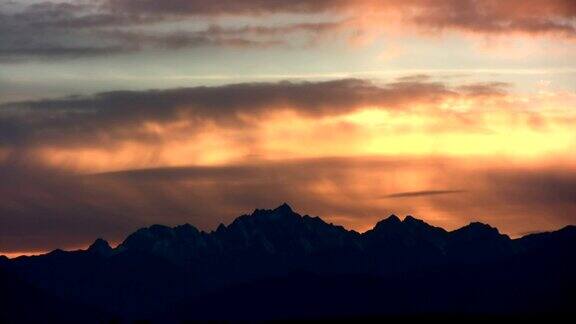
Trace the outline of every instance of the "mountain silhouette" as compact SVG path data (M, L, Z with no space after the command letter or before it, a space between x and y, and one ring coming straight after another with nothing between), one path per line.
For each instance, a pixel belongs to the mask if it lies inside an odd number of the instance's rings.
M166 322L188 320L368 319L405 315L537 315L573 313L576 287L576 227L569 226L555 232L534 234L513 240L487 224L472 223L454 231L447 231L410 216L402 220L393 215L377 223L373 229L361 234L307 215L303 217L284 204L273 210L258 209L208 233L187 224L174 227L155 225L137 230L114 249L104 239L97 239L87 250L69 251L56 250L44 255L12 259L0 258L0 288L5 296L11 296L12 303L3 303L0 321L56 321L149 320Z

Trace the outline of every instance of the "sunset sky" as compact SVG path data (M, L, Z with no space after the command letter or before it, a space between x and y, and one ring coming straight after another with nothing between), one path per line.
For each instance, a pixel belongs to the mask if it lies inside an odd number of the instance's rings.
M324 220L363 232L393 212L402 217L409 214L451 231L472 221L486 222L514 237L576 223L576 0L139 0L0 0L0 253L12 256L53 250L83 248L99 236L116 243L140 227L157 223L169 225L188 223L208 231L256 208L272 208L286 201L299 213L321 216Z

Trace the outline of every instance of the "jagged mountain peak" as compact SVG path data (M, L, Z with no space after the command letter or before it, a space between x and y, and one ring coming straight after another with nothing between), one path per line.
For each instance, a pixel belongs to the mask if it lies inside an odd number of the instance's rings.
M232 227L241 226L251 226L255 224L272 223L282 224L286 225L301 221L304 218L299 214L293 211L291 207L286 202L278 207L271 209L255 209L251 214L238 217L227 226L221 224L215 232L221 232Z
M497 232L497 229L488 224L476 221L470 223L463 228L467 228L482 229L487 230L496 230Z
M386 231L391 230L395 231L399 229L420 228L431 228L440 229L430 225L424 221L420 219L414 217L410 215L407 216L402 220L397 216L393 214L386 218L378 222L372 230L373 231Z
M106 254L111 251L112 251L112 248L107 241L101 238L98 238L89 246L88 251L92 251L95 252L102 254Z
M250 214L240 216L228 225L220 224L216 230L209 233L200 232L188 224L183 225L172 228L164 226L155 225L137 231L128 237L121 246L121 250L133 250L147 252L169 258L175 261L184 260L205 255L219 255L229 253L245 253L250 254L264 252L270 254L283 253L288 255L312 253L318 251L336 249L346 245L357 246L361 243L355 241L354 237L359 234L335 225L326 223L320 217L303 216L293 211L289 205L285 203L274 209L258 209Z
M295 216L302 217L298 213L294 212L292 208L287 203L283 203L283 204L273 209L257 209L250 215L253 216L267 216L272 219L277 218L288 216Z
M478 238L495 237L506 236L499 233L498 229L487 224L479 222L472 222L465 226L451 232L452 236L472 238Z
M222 223L220 223L217 228L214 232L220 232L220 233L225 231L227 227Z
M200 234L200 231L195 227L190 224L186 223L187 224L180 225L173 228L177 235L192 235L196 236L196 235Z
M388 217L380 221L374 226L373 230L376 230L386 228L390 226L391 225L397 225L402 223L398 216L397 216L393 214Z
M143 228L140 229L128 236L119 247L121 250L130 249L128 250L146 251L150 251L161 247L166 249L167 245L162 242L177 242L196 241L202 234L198 229L189 224L185 224L174 227L172 227L156 224L149 227Z
M293 209L291 207L288 203L285 202L279 206L278 207L274 209L274 211L279 212L284 214L293 213Z
M318 217L313 217L306 215L301 215L296 212L286 203L285 203L274 209L256 209L252 214L240 216L227 226L222 225L218 227L216 232L222 234L229 232L236 232L240 231L248 234L256 232L263 233L267 233L274 236L281 235L281 236L292 235L299 236L306 232L317 230L321 228L325 229L329 228L335 230L348 232L342 227L327 223Z
M173 227L157 224L142 228L136 231L134 234L138 234L144 236L154 237L161 238L168 238L176 236L180 236L188 234L197 234L201 232L195 227L187 223Z
M58 249L55 249L46 254L46 255L53 256L66 255L68 252L60 248L56 248Z
M498 229L487 224L477 222L473 222L465 226L449 233L449 245L453 255L467 262L480 262L484 260L507 257L518 252L513 241L506 235L500 233Z
M377 223L373 229L363 234L366 243L370 246L375 246L379 248L388 249L392 247L399 249L420 246L425 246L435 251L427 250L427 254L434 253L441 253L440 251L446 243L447 233L444 229L432 226L421 220L409 215L401 221L396 215L392 215L387 218Z
M250 214L242 215L227 225L220 224L216 230L208 233L200 231L190 224L186 224L174 227L155 225L141 229L128 236L115 252L123 252L129 250L149 253L167 258L176 262L195 262L207 256L221 256L233 258L237 255L256 255L261 252L267 255L307 255L311 253L334 253L345 247L349 251L373 251L365 253L380 253L380 249L389 253L401 251L418 251L417 258L448 255L459 258L481 256L489 256L487 251L496 250L505 253L512 251L510 238L499 233L497 229L483 223L475 222L451 232L431 225L422 220L408 214L402 221L397 215L392 215L378 222L373 229L361 234L324 221L320 218L299 214L285 203L273 209L257 209Z
M404 223L413 224L419 224L426 223L423 220L416 218L411 215L407 215L402 222Z

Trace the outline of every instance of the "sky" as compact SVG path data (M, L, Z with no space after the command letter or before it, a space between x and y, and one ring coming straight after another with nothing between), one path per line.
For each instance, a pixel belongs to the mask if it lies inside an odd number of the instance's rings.
M576 2L572 0L209 0L0 0L0 253L11 256L85 247L99 236L116 244L136 229L153 224L177 225L187 222L207 232L257 208L273 208L287 201L295 210L362 232L390 214L411 215L452 231L475 220L491 224L512 237L561 228L576 221Z

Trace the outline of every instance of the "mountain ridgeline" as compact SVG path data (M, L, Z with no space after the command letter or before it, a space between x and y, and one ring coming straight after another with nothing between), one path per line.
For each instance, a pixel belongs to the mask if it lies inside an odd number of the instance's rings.
M209 233L203 232L188 224L172 228L156 224L136 231L115 248L99 238L86 250L68 252L59 250L40 256L11 259L0 258L0 288L11 300L1 306L0 321L71 321L134 320L143 319L165 321L200 320L338 319L343 318L357 319L407 315L537 315L574 313L576 304L576 227L569 226L555 232L534 234L513 240L487 224L474 223L450 232L409 216L402 220L393 215L377 223L373 229L362 234L328 223L317 217L301 216L285 204L273 210L257 210Z

